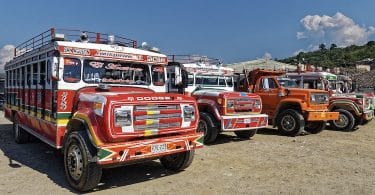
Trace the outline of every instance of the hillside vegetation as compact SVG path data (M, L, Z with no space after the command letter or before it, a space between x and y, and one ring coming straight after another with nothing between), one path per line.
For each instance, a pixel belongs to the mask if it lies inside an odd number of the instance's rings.
M301 52L297 55L284 59L278 61L290 64L299 64L297 63L309 64L317 66L322 66L323 68L342 67L349 67L355 65L357 62L368 58L375 59L375 41L369 41L368 43L362 46L352 45L345 48L338 48L336 44L333 44L329 47L323 44L319 44L319 50L311 52Z

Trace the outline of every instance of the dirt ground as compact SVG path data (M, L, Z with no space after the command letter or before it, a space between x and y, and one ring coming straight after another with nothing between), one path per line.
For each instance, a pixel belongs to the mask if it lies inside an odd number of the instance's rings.
M157 161L105 170L99 188L91 193L104 194L174 194L178 193L191 194L317 194L375 194L375 122L371 121L367 126L361 126L356 132L343 132L326 130L319 134L294 137L280 136L276 129L261 129L251 140L239 140L230 133L219 136L218 140L213 144L197 151L192 165L183 172L177 173L165 170ZM12 124L0 116L0 194L31 194L57 194L78 193L69 187L64 174L62 157L58 151L39 141L21 145L15 143L11 134Z

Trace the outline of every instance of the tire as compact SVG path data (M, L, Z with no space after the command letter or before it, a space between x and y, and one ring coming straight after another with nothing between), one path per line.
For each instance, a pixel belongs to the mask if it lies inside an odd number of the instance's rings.
M284 135L290 136L294 136L298 135L303 131L304 125L304 119L302 115L297 111L293 109L288 109L284 111L280 113L280 114L278 117L278 124L277 122L278 130Z
M237 136L240 138L244 139L248 139L252 137L257 133L257 129L252 129L254 130L250 130L236 131L234 132L236 135Z
M314 134L315 134L319 133L325 129L326 125L326 121L316 121L312 122L308 122L304 129L309 133Z
M337 120L330 121L330 125L333 129L341 131L353 131L355 126L356 126L356 121L352 113L346 110L342 109L337 109L333 111L335 112L339 112L339 119Z
M183 152L169 155L165 156L160 159L161 164L167 169L174 171L181 171L188 167L192 162L194 158L194 155L195 151L193 150L190 150Z
M20 127L19 123L19 119L16 114L14 117L13 126L13 135L16 143L21 144L29 142L30 138L30 134L24 130L24 129Z
M204 143L207 144L212 143L216 138L219 132L219 130L215 123L216 121L211 114L205 112L201 112L200 114L200 118L197 130L197 132L203 132L204 134Z
M92 189L96 187L100 180L102 174L102 170L96 162L90 162L96 155L91 151L97 151L89 140L87 133L84 131L73 131L68 134L64 146L64 163L65 173L69 184L75 189L79 191L87 191Z

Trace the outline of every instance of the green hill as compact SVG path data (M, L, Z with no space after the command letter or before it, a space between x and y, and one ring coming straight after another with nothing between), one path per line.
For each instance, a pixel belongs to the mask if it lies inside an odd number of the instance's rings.
M333 43L329 48L322 44L319 45L319 50L311 52L300 52L298 55L283 59L277 61L285 63L297 65L299 62L305 64L310 64L318 66L321 66L325 68L340 67L347 67L355 65L357 62L368 58L375 59L375 41L369 41L368 43L362 46L351 45L345 48L339 48Z

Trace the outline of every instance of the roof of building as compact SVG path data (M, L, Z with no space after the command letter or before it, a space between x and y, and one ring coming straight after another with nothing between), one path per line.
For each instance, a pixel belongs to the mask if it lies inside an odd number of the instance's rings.
M243 71L243 69L247 69L251 70L259 68L260 69L279 70L289 70L289 71L298 69L297 68L297 66L279 62L273 60L265 59L259 59L255 60L240 62L228 64L224 65L226 66L234 69L234 72L238 73L242 73Z

